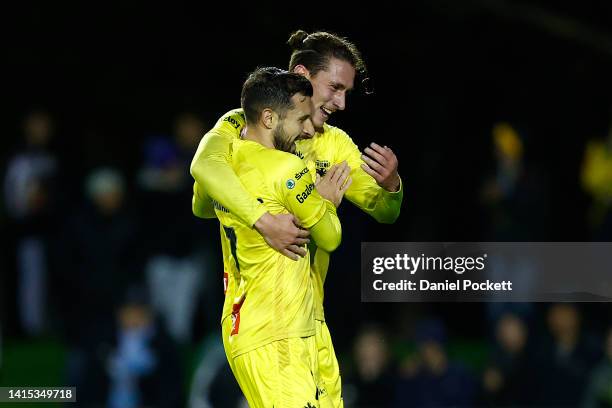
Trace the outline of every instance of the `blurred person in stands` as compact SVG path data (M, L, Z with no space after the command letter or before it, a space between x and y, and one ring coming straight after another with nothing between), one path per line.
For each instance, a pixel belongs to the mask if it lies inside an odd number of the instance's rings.
M141 279L142 264L134 216L127 209L125 195L125 182L121 174L114 168L98 168L88 175L85 186L87 200L79 211L65 223L60 242L61 275L58 272L57 287L62 314L63 332L68 346L67 383L78 387L81 401L105 401L101 367L104 344L109 344L114 323L113 308L119 300L123 290L128 284Z
M10 225L13 248L8 252L15 254L14 262L17 275L17 306L20 328L29 335L39 335L45 327L47 286L50 264L50 239L55 227L58 195L57 186L59 173L57 156L49 149L54 133L54 123L49 113L39 110L28 113L23 122L23 143L8 161L4 183L4 201Z
M390 360L390 347L385 334L381 327L372 325L363 328L358 335L353 349L354 371L347 376L345 391L345 405L353 407L390 407L393 401L393 393L395 388L394 375Z
M604 346L605 356L595 368L590 376L589 382L586 391L583 401L583 407L587 408L604 407L612 407L612 324L608 331Z
M126 290L126 294L117 311L115 334L106 365L109 383L108 398L108 407L114 408L160 407L169 408L183 406L182 389L182 368L180 364L180 356L176 347L164 329L155 318L154 313L150 306L146 289L139 286L131 286Z
M144 224L144 239L142 243L149 255L146 264L146 278L152 294L153 307L164 317L170 333L175 340L185 343L192 340L194 322L199 300L210 301L221 301L214 293L201 299L201 295L205 282L202 277L213 273L215 265L206 260L216 258L211 255L216 248L204 243L204 237L217 233L212 226L197 224L185 203L191 200L192 184L188 166L206 129L203 121L195 114L186 112L178 115L174 122L172 135L159 135L148 138L144 145L144 159L138 174L138 184L142 207L140 211L144 220L150 220ZM204 312L210 314L203 319L211 323L215 317L212 307L203 307Z
M599 359L600 349L598 342L582 330L580 313L574 304L561 303L551 305L547 312L547 324L550 335L540 346L540 350L536 355L539 360L537 366L537 377L538 395L537 404L551 406L577 406L581 401L589 374L595 363Z
M534 389L534 379L532 375L535 368L534 363L528 351L529 332L526 323L518 316L514 314L506 314L498 322L496 328L496 341L491 359L482 377L482 389L481 404L489 406L525 406L530 404Z
M525 133L518 131L514 124L504 121L494 123L491 133L494 153L494 166L486 177L481 192L481 200L486 210L488 228L485 235L488 241L518 241L541 240L547 237L547 194L546 190L547 183L542 172L530 158Z
M531 241L541 241L547 238L548 225L547 216L549 212L547 206L548 194L546 190L547 183L542 172L529 157L526 132L518 130L517 126L507 121L500 121L493 124L491 135L493 150L493 167L486 177L481 190L481 198L486 221L485 240L496 242ZM533 261L525 256L495 254L489 258L487 272L489 280L502 280L512 275L515 285L525 288L531 287L535 274ZM491 333L495 330L494 326L505 313L517 313L528 317L533 311L533 305L526 303L490 302L486 304L489 329Z
M610 124L607 137L604 139L598 139L589 141L585 150L581 174L581 181L583 189L591 196L592 202L589 214L589 223L593 232L593 239L599 241L612 241L612 194L612 110L610 117Z
M475 402L476 382L470 372L459 363L450 361L446 348L446 331L442 321L435 319L430 319L419 322L415 329L417 352L416 358L408 360L403 367L403 378L397 385L395 406L400 407L410 406L427 407L440 407L444 406L463 407L473 406Z

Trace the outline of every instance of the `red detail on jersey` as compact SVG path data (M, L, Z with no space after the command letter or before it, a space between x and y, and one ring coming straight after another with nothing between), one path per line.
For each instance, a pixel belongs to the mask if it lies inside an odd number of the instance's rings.
M240 310L245 298L246 297L242 297L239 303L234 303L232 307L232 312L231 316L232 320L232 330L230 334L230 336L238 334L239 330L240 320Z
M226 272L224 272L223 277L223 287L224 295L226 294L228 287L228 273Z

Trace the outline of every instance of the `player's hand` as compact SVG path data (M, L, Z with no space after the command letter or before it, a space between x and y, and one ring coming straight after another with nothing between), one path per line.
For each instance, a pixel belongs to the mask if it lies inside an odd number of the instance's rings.
M254 226L263 237L269 246L286 256L296 261L307 254L307 250L303 246L311 241L308 238L310 231L302 229L299 221L293 214L283 214L273 215L266 213L257 220Z
M350 176L350 168L346 161L331 167L322 178L317 174L315 185L316 189L322 197L332 202L336 208L339 206L345 193L348 189L352 182L352 178Z
M375 143L371 143L370 147L366 147L361 157L365 163L361 165L361 168L375 179L378 185L390 192L397 192L400 187L400 179L398 171L398 161L396 156L390 148L386 146L383 147Z

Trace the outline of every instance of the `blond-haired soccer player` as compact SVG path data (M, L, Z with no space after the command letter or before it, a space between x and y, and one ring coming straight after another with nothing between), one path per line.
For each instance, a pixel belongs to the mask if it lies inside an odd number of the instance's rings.
M289 69L309 79L313 87L313 112L312 119L316 132L312 137L297 141L297 154L304 159L310 172L329 177L328 169L332 169L333 175L338 174L334 165L346 161L351 170L352 186L346 191L346 198L381 223L393 223L398 217L403 195L402 185L397 169L398 161L391 149L373 143L361 153L348 135L343 131L326 123L333 113L346 107L346 93L353 88L356 76L365 74L365 65L355 45L345 39L326 32L307 33L303 31L296 31L289 40L292 51ZM212 197L262 234L270 245L288 256L295 254L305 255L300 246L307 240L301 230L288 224L290 217L276 217L266 212L241 184L229 164L229 146L232 140L236 139L245 125L244 113L240 110L233 110L222 116L214 127L203 138L191 166L196 188L206 191ZM327 400L335 407L342 406L340 371L323 311L323 287L329 264L329 253L319 247L315 252L312 270L315 298L316 340L318 352L318 367L321 380L319 387L322 401ZM235 285L230 273L226 277L227 295L222 314L222 322L231 315L232 293ZM231 357L226 346L226 352L232 367Z
M259 233L217 201L211 201L214 212L204 207L210 201L196 188L197 199L193 206L199 216L216 216L220 221L225 244L224 253L228 258L225 263L233 265L232 313L224 323L224 342L230 351L235 376L251 407L289 407L318 406L317 351L314 337L315 331L313 283L310 274L310 257L304 257L296 262L284 256L270 247ZM311 105L312 85L304 77L274 68L262 68L253 72L244 84L242 94L242 103L248 128L242 139L234 139L231 144L231 166L246 189L271 214L292 213L311 234L319 247L332 252L340 243L341 233L334 203L323 199L315 189L311 174L302 159L294 155L297 137L312 137L314 130L311 120ZM340 197L351 183L347 183L339 192Z

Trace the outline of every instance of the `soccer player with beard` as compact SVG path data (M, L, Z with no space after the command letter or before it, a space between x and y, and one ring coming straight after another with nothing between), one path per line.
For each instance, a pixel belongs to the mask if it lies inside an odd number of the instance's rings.
M309 35L303 31L296 31L289 40L292 51L289 70L307 77L313 86L313 109L312 120L316 133L311 137L296 141L297 155L304 159L311 174L316 171L326 183L332 176L337 182L339 172L344 178L348 162L352 184L345 194L348 199L380 223L393 223L398 217L403 195L402 185L397 169L398 161L391 149L372 143L362 154L345 131L325 123L334 112L345 109L347 92L353 88L356 75L365 75L365 66L358 49L348 40L326 32L317 32ZM240 110L233 110L222 116L213 128L203 138L191 166L191 173L194 178L194 214L198 215L200 195L204 191L261 234L272 247L289 256L305 255L305 250L299 247L307 241L300 229L286 226L289 217L273 216L251 195L247 192L230 167L230 143L239 136L245 125L244 113ZM316 343L318 354L319 391L322 405L343 406L339 368L325 319L323 307L323 286L329 265L329 252L320 247L312 250L314 254L311 269L315 297ZM223 340L230 365L234 370L229 339L229 323L235 297L233 293L240 281L235 279L236 273L229 257L225 257L225 285L227 292L222 315Z
M261 235L220 203L206 198L205 191L197 191L201 206L197 213L207 218L216 216L220 220L222 237L229 246L224 252L231 255L236 274L232 279L238 286L232 289L233 305L231 316L226 323L230 332L226 340L229 344L235 376L251 407L287 407L318 406L317 352L315 340L314 299L309 256L293 261L271 248ZM315 189L311 174L303 161L295 155L295 140L299 137L312 137L314 130L311 120L311 105L312 85L302 76L273 68L261 68L252 73L244 84L241 101L248 127L241 139L236 138L231 143L231 167L249 194L253 196L272 214L292 213L309 232L320 248L331 252L339 245L341 236L340 225L335 208L350 185L350 179L334 197L335 203L323 199Z

